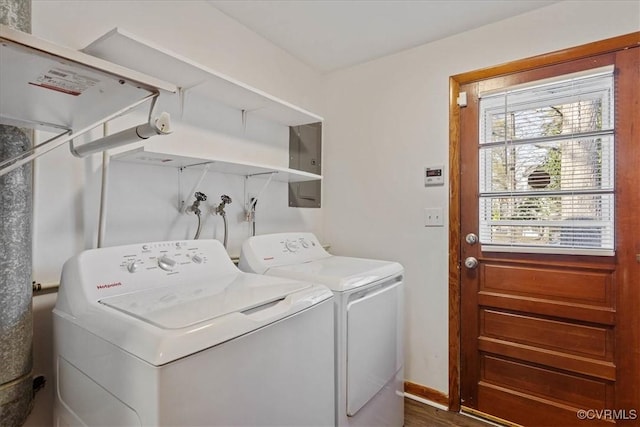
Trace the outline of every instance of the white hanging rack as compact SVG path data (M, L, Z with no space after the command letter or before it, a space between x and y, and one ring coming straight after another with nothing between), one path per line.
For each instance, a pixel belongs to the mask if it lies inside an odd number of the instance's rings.
M104 123L128 112L148 101L155 100L161 92L175 93L179 90L175 85L72 49L57 45L0 24L0 124L59 132L56 136L13 158L0 162L0 176L69 141Z

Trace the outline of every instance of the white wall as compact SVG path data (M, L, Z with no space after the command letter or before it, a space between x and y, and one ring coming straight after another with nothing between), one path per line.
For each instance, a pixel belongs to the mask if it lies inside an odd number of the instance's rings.
M81 49L113 28L118 27L201 64L308 110L321 114L319 100L321 76L308 67L203 1L73 1L33 0L32 31L34 35L74 49ZM84 160L73 158L64 146L36 162L34 261L34 277L41 282L58 281L63 261L77 252L95 245L97 227L100 155ZM192 234L193 216L175 217L176 207L166 202L177 198L177 175L171 171L153 172L154 168L114 167L111 177L116 193L110 192L106 244L111 245L163 239L182 239ZM280 166L288 166L288 134L280 132L271 144L256 144L240 137L230 138L197 130L173 116L174 134L161 139L171 139L172 143L210 145L215 153L241 161L276 163ZM320 209L289 209L286 200L286 186L273 184L268 187L282 197L269 206L262 204L257 209L272 209L268 214L292 221L291 227L321 232ZM210 198L211 204L220 202L220 194L227 193L235 200L230 207L232 213L241 208L243 177L233 177L223 180L210 176L203 184L203 190ZM231 230L230 253L237 255L241 241L248 236L246 224L238 224L237 218L229 215ZM109 126L111 133L142 120L126 117ZM117 192L119 180L131 181L127 191ZM197 179L185 176L185 192L189 191ZM149 211L158 214L150 221L141 221L137 212L148 216ZM215 218L209 218L208 225L213 226ZM162 185L154 174L162 175ZM211 236L213 230L205 230L204 234ZM176 223L162 223L170 219Z
M33 0L32 34L74 49L81 49L114 27L118 27L210 68L305 109L321 115L321 75L203 1L71 1ZM40 283L58 283L64 260L83 250L93 247L96 242L101 155L86 159L73 158L66 147L62 147L36 160L34 196L33 278ZM196 220L194 215L179 214L177 208L179 183L185 195L201 176L199 171L188 170L181 174L175 169L112 162L110 170L105 246L157 240L192 238L195 232ZM233 138L196 129L172 116L175 132L169 138L177 144L211 145L217 154L234 160L288 166L288 131L276 128L271 134L273 140L268 143L255 143L237 136ZM257 233L299 230L312 231L322 236L321 209L288 208L286 183L271 182L257 205ZM219 204L221 194L228 194L234 201L226 210L229 221L229 254L238 255L241 242L250 235L249 224L242 220L245 192L256 195L266 180L254 178L247 182L240 176L209 173L199 189L208 195L207 207ZM52 378L51 320L50 313L55 300L55 293L34 297L35 374L45 374L49 381L45 389L37 395L35 408L26 425L38 426L51 424ZM206 215L201 237L222 239L222 218ZM110 133L140 122L146 110L136 116L119 119L110 125ZM92 133L99 137L101 129ZM194 201L191 194L186 203Z
M567 2L330 75L325 80L316 72L201 1L71 1L33 0L33 34L73 48L81 48L117 25L122 28L244 82L325 117L323 210L286 209L286 185L271 184L265 197L264 223L258 222L258 232L303 229L315 231L336 253L399 260L407 270L407 379L447 393L447 228L423 228L423 208L447 205L448 187L423 188L423 166L448 163L448 79L450 75L638 30L638 2ZM62 148L38 160L36 168L34 258L34 279L43 282L57 282L63 260L95 243L99 159L78 160ZM188 237L193 231L194 217L176 218L177 172L167 172L156 168L114 164L111 177L107 245L146 240ZM36 374L43 373L51 380L49 312L53 303L50 294L34 298ZM224 191L235 200L228 211L231 219L239 213L244 183L242 178L211 174L204 182L214 203ZM51 381L36 399L36 407L26 426L45 425L50 419ZM231 225L231 253L236 252L248 225L237 221ZM209 217L202 235L220 237L220 218ZM254 151L245 143L237 151L244 160L253 160ZM197 172L187 172L183 178L183 187L189 187L198 177ZM276 144L277 156L283 155L284 145Z
M640 30L640 1L566 1L526 14L329 75L326 84L327 101L325 119L324 207L325 235L334 253L397 260L406 267L406 379L448 394L448 228L424 228L424 208L444 207L446 216L449 186L424 188L424 166L443 165L448 169L448 130L449 76Z

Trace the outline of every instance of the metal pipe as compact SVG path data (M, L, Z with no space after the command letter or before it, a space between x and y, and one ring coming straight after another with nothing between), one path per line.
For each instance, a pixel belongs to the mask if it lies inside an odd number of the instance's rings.
M0 169L0 273L0 345L0 425L17 426L23 425L33 406L33 397L34 393L32 369L33 362L32 349L33 332L32 318L32 251L33 183L32 164L25 164L21 167L16 166L11 173ZM0 23L25 32L31 32L31 1L15 0L1 0L0 5ZM33 145L31 140L21 129L11 126L0 125L0 161L17 157L31 150Z
M108 180L109 172L110 156L106 150L102 154L101 183L101 187L99 211L97 243L97 248L103 247L104 243L104 238L106 230L107 195L108 189ZM105 137L108 133L108 123L103 123L103 134Z
M34 297L39 295L58 292L59 287L59 283L40 283L33 281L32 284L32 292Z
M22 425L32 406L32 310L31 306L32 292L31 287L32 265L32 166L29 164L0 177L0 272L0 355L0 425ZM26 149L31 143L28 137L18 128L11 126L0 126L0 158L6 158Z

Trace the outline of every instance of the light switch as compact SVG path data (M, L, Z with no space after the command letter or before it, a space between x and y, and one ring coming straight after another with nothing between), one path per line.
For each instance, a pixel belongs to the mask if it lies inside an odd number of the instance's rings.
M443 211L443 207L438 207L434 208L425 208L425 227L440 227L444 225Z

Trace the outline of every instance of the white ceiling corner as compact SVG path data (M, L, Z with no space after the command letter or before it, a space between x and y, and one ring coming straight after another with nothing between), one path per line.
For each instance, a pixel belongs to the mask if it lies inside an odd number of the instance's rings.
M320 72L329 72L368 61L476 28L558 2L558 0L313 0L209 0L211 5Z

